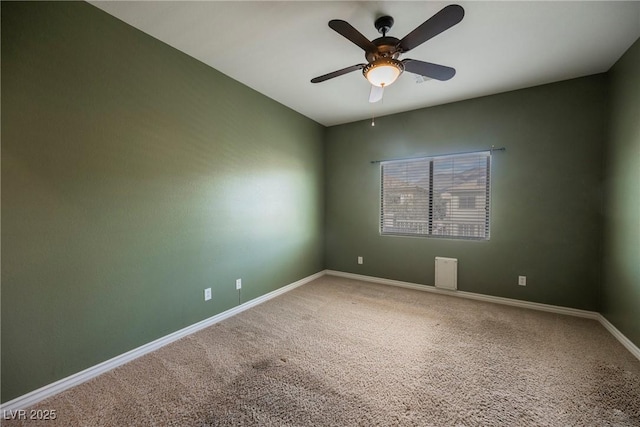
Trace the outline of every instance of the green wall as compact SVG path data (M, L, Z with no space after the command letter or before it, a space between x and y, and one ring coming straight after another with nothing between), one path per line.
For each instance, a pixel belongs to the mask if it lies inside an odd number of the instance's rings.
M2 402L6 401L132 349L323 269L323 127L84 2L2 2ZM204 302L203 289L213 287L213 301ZM241 297L235 289L235 278L244 279Z
M378 118L375 127L364 121L328 128L325 155L326 179L326 268L330 269L429 285L434 283L434 257L439 256L459 258L458 283L459 290L597 311L601 273L602 203L602 157L606 128L606 75L588 77ZM488 242L385 236L379 235L380 169L372 160L443 154L485 149L492 147L506 147L506 151L493 153L492 165L491 237ZM527 275L527 287L517 286L518 275ZM364 265L357 265L357 256L364 256Z
M610 129L607 148L605 175L606 190L605 217L604 276L602 306L603 315L640 348L640 145L640 40L638 40L616 64L610 72L611 92L611 112Z
M639 346L640 256L640 86L640 46L638 41L609 73L379 118L374 128L366 121L325 128L85 3L2 3L2 323L1 402L5 402L326 268L432 285L435 256L459 257L459 286L461 290L603 312L612 323ZM491 240L478 242L385 236L379 236L379 168L371 160L485 149L493 145L508 149L493 155ZM203 302L203 289L213 287L213 301ZM233 288L236 277L244 279L241 295ZM517 287L517 275L527 275L528 286ZM364 256L364 265L357 265L356 256Z

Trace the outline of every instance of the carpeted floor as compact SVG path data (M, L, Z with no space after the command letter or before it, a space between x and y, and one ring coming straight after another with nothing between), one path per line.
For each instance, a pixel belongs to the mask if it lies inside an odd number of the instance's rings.
M34 409L56 409L57 419L41 425L121 426L134 425L217 426L242 425L279 426L640 426L640 363L596 321L326 276L192 335L38 404ZM18 421L4 422L6 426L23 425Z

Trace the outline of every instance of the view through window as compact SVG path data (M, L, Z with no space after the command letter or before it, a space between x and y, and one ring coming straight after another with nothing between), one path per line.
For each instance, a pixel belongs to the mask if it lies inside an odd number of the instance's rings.
M393 235L426 236L481 240L489 240L490 165L491 161L491 152L482 152L441 156L435 157L381 162L381 233Z

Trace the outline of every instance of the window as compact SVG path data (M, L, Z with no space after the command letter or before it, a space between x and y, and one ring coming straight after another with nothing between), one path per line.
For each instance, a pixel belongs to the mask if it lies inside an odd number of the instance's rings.
M382 235L397 235L454 238L477 240L489 240L490 164L491 156L489 151L483 152L442 156L427 158L389 161L381 162L381 213L380 226Z
M459 209L475 209L476 207L476 194L472 193L463 193L459 195L458 201L458 205Z

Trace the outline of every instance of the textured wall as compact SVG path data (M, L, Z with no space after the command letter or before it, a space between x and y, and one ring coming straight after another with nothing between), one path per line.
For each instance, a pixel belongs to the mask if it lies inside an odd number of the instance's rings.
M434 284L434 256L459 258L458 283L460 290L597 311L601 271L602 195L602 149L606 128L606 79L604 74L379 118L373 128L367 120L328 129L325 155L326 173L326 267L332 269L429 285ZM487 241L462 241L441 239L383 236L379 235L380 169L372 160L452 153L489 148L493 145L507 149L492 156L491 240ZM517 275L527 275L527 287L517 285ZM364 265L356 265L358 255L364 256Z
M611 116L609 137L607 147L606 181L605 228L604 266L605 278L603 288L603 315L640 348L640 151L640 40L633 45L610 71L611 91Z
M323 269L323 127L83 2L2 2L2 401L6 401L228 309ZM203 289L213 287L213 301L204 303ZM235 288L235 278L243 278L241 298Z

